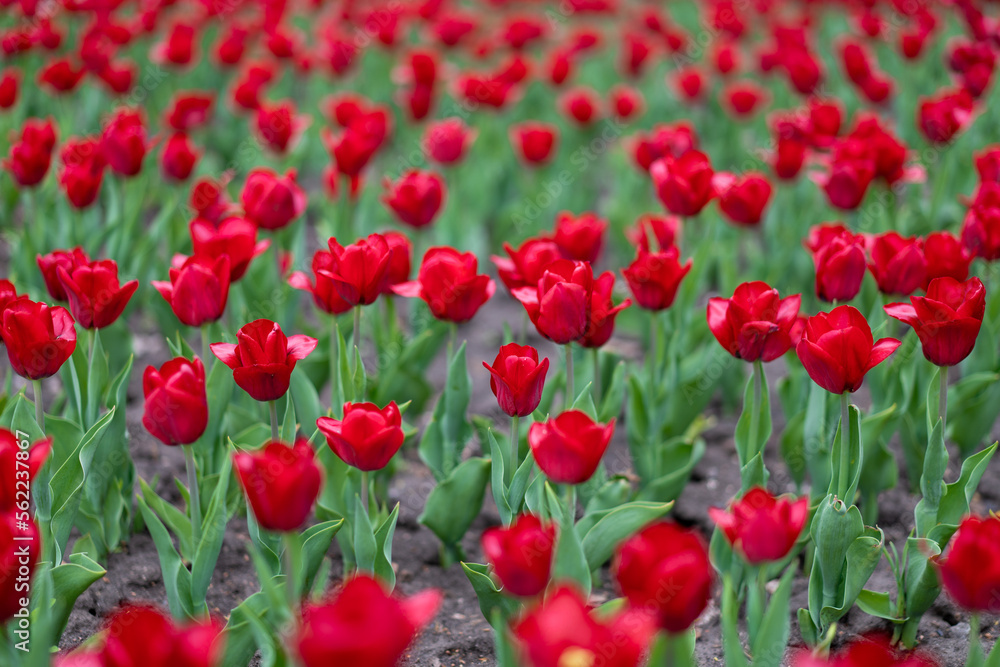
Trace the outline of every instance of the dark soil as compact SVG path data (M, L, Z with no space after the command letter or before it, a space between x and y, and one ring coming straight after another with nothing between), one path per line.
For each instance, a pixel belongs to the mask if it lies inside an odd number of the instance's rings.
M416 522L433 480L411 447L404 454L405 465L394 479L390 489L390 502L400 502L400 515L393 548L399 590L406 595L434 586L445 593L444 607L408 653L405 665L416 667L493 665L493 642L489 627L481 615L475 595L458 564L445 571L438 564L438 542L433 534ZM104 617L123 602L148 601L167 606L156 550L148 533L134 534L127 545L110 557L106 575L79 598L62 639L63 648L76 646L98 630ZM732 440L736 417L719 414L715 407L716 423L705 433L708 449L673 511L674 518L710 534L712 527L706 509L724 503L739 490L739 469ZM134 336L138 358L129 393L128 420L137 472L146 480L159 479L157 491L179 503L170 478L184 476L183 456L179 450L161 445L142 428L141 372L147 364L161 364L170 354L156 333ZM472 323L459 331L468 342L468 356L474 389L470 413L491 416L504 425L479 361L492 361L501 340L503 323L520 326L520 306L499 293ZM230 524L208 596L209 609L221 618L259 588L247 550L248 538L245 519L237 517ZM969 629L966 617L942 595L920 624L920 639L924 647L949 667L964 665ZM902 478L899 486L880 497L879 522L888 540L901 545L910 529L915 501ZM698 621L697 655L699 664L722 664L722 648L718 605L714 602ZM972 510L982 513L1000 508L1000 470L995 464L984 475ZM859 634L888 629L887 624L854 609L839 626L837 643ZM483 562L477 540L483 529L499 520L488 493L487 506L463 543L470 561ZM626 473L629 463L623 428L619 430L605 461L611 471ZM867 587L894 593L894 580L884 560ZM634 341L615 337L606 349L626 357L637 357L642 347ZM792 612L806 604L806 578L800 575L793 594ZM445 369L443 353L431 368L431 382L443 386ZM1000 631L997 619L984 619L984 639L991 641ZM541 339L530 341L555 361L560 351ZM335 542L331 550L333 584L342 576ZM772 480L775 492L795 490L780 472ZM772 441L768 466L773 471L784 470ZM594 592L597 602L614 596L605 576L605 584ZM801 643L793 618L792 644ZM775 433L780 433L781 423L775 423ZM780 376L780 368L769 369Z

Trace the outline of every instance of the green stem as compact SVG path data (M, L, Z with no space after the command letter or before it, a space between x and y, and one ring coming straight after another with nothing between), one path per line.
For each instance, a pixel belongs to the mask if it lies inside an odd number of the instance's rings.
M370 475L369 471L361 471L361 498L362 504L366 511L370 514L369 499L369 495Z
M206 368L206 369L210 369L212 362L212 357L210 353L209 332L208 325L204 325L200 327L201 337L201 349L202 361Z
M519 466L519 425L520 417L516 413L512 418L511 428L510 445L511 457L510 464L505 471L505 482L508 488L512 482L514 474Z
M948 390L949 366L943 366L939 368L940 382L939 411L939 417L942 421L942 435L946 426L947 404L948 398L947 394Z
M201 540L202 522L199 490L194 455L193 446L189 445L182 445L185 459L189 497L189 510L192 526L192 543L196 549Z
M279 435L277 411L276 401L272 400L268 401L270 420L272 441L276 442L279 441Z
M841 396L840 470L838 494L845 503L850 504L851 499L846 498L850 485L849 475L850 461L850 446L849 403L848 392L843 392Z
M981 625L979 613L974 613L970 616L969 623L970 627L969 636L969 644L968 659L966 663L966 667L980 667L984 660L980 636L980 631Z
M41 379L32 380L33 394L35 405L36 422L43 433L44 433L44 423L45 417L42 390L42 383Z
M352 370L355 376L358 370L358 359L360 355L361 335L361 306L357 305L354 309L353 330L352 332L354 352L352 354Z
M449 322L449 329L448 354L447 353L449 364L454 351L457 347L458 327L456 322Z
M575 522L576 510L576 486L572 484L567 484L565 490L565 499L571 519Z
M756 574L753 581L749 582L748 586L747 607L747 625L750 638L756 637L765 613L766 603L766 577L765 568L761 566L755 566Z
M337 321L335 316L331 316L331 327L329 345L329 366L331 393L332 396L336 396L336 385L338 373L338 358L339 354L338 343L339 336L338 335ZM339 406L332 406L337 410L341 407Z
M600 405L601 399L601 374L599 354L599 348L593 347L591 350L593 370L593 385L592 390L595 404Z
M750 425L752 449L747 453L748 461L743 462L744 466L759 452L763 449L764 443L759 442L760 418L760 409L762 397L762 376L763 372L761 359L756 359L753 364L753 402Z
M97 329L88 329L88 368L92 367L96 343L97 333Z
M564 345L565 354L566 376L566 390L564 399L565 401L564 409L570 409L575 399L575 389L572 344L568 343Z
M284 554L283 552L285 571L286 601L293 619L296 615L296 610L298 606L298 571L299 551L298 536L294 533L289 532L282 534L282 540L284 543Z
M648 355L649 360L650 390L654 393L651 395L656 396L658 392L659 373L658 342L660 336L659 313L653 310L650 317L650 339Z

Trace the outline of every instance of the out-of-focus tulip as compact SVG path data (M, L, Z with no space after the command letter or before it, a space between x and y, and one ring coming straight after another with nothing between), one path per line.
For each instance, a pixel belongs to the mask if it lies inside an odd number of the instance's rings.
M795 343L792 331L798 316L801 303L801 295L794 295L781 299L777 290L760 280L739 285L730 299L716 297L709 299L707 310L708 327L724 349L736 358L751 362L759 360L766 362L773 361L786 353Z
M227 302L231 280L230 256L224 254L216 258L196 254L169 270L170 281L152 281L152 285L170 305L174 313L183 324L194 327L217 321L222 317Z
M767 95L763 88L751 81L743 81L730 84L724 89L723 94L726 107L734 117L739 119L751 117L766 101Z
M670 633L680 633L689 628L708 605L713 581L713 570L704 541L698 534L671 521L659 521L648 526L627 540L619 547L612 564L613 575L621 591L631 604L654 614L658 627Z
M107 163L115 173L126 178L136 176L141 171L143 160L149 148L145 124L142 114L132 109L125 108L117 110L105 125L102 132L102 153Z
M234 381L256 401L275 401L287 392L291 373L296 363L310 354L315 349L318 340L304 335L286 336L277 323L264 319L259 319L244 325L237 334L237 344L212 343L211 351L234 372Z
M948 232L933 232L924 239L923 247L926 264L926 275L923 287L925 291L933 279L941 277L949 277L962 282L968 278L972 257L958 238Z
M646 252L664 250L679 245L681 234L681 221L678 217L670 215L661 215L645 214L638 219L634 227L627 229L625 233L629 241L638 249L645 250Z
M231 216L222 220L216 225L204 218L195 218L189 225L189 231L192 239L194 255L217 259L223 256L228 256L230 263L230 282L236 282L243 277L252 260L264 252L270 245L269 238L257 242L257 227L246 218Z
M931 98L922 100L918 106L917 117L917 124L928 141L937 144L946 144L971 123L973 116L974 101L967 91L963 89L957 92L951 91L944 91Z
M414 228L420 228L430 225L434 220L442 206L446 192L444 181L438 174L429 171L409 170L393 182L386 180L386 193L382 200L392 211L400 222Z
M796 353L811 378L821 387L834 394L857 391L861 387L866 373L891 355L901 342L892 338L883 338L876 342L866 319L856 308L845 305L837 307L828 313L820 313L806 320L802 338L796 347Z
M809 515L809 497L794 499L773 496L763 487L754 487L739 499L731 503L728 510L709 508L709 516L722 531L730 545L751 565L782 560L790 553L803 530Z
M259 136L270 150L280 155L285 154L290 147L301 134L310 122L308 117L298 115L294 103L289 100L285 100L274 104L262 103L257 110L256 123L256 130Z
M192 444L202 436L208 423L208 411L205 370L200 359L189 360L183 357L178 357L166 362L158 369L148 365L143 376L143 392L145 400L143 424L152 435L168 446Z
M443 165L449 165L458 163L462 161L468 148L475 139L476 133L465 124L461 119L456 117L433 122L428 125L425 131L423 139L423 146L430 160Z
M500 279L511 293L517 288L536 285L544 270L554 261L562 257L562 251L555 242L547 238L530 238L525 241L516 250L508 243L504 242L504 248L509 258L494 256L490 258L497 268Z
M483 361L483 366L491 373L490 386L502 411L508 415L523 417L531 414L539 405L547 371L549 367L549 361L547 357L540 362L537 350L531 346L522 346L515 343L501 346L492 366Z
M918 652L904 652L892 646L888 637L877 637L859 638L827 658L816 657L811 649L804 649L793 652L791 659L791 667L870 667L876 665L880 667L939 667L938 662L929 656Z
M260 449L253 451L242 451L233 455L233 466L250 508L261 527L276 532L296 532L306 521L318 496L322 479L321 470L315 459L313 450L307 439L301 438L291 446L281 442L270 442Z
M60 153L63 168L59 176L59 182L66 194L67 198L74 207L80 209L87 208L95 202L101 186L106 163L99 138L70 138L63 146Z
M58 301L67 301L68 299L65 289L58 276L58 269L61 267L71 274L75 268L90 264L90 258L80 246L70 250L57 250L45 255L38 255L36 259L48 292L51 297Z
M1000 561L997 557L997 552L1000 547L1000 517L992 515L984 518L972 516L964 518L953 538L945 556L934 561L943 588L959 606L970 612L995 614L1000 606Z
M12 143L8 157L3 160L3 164L20 187L34 187L43 180L49 169L51 162L51 157L56 141L55 127L52 120L28 119L23 126L18 140Z
M246 217L263 229L270 230L280 229L288 225L305 211L307 201L305 192L298 186L295 170L289 170L283 177L265 168L259 168L251 171L247 177L241 196L241 200Z
M552 238L567 259L583 261L594 263L600 256L608 226L608 221L589 211L578 216L568 212L564 211L557 214L554 232Z
M484 303L495 294L496 283L485 274L478 274L478 261L473 253L462 253L450 247L435 247L428 250L424 257L416 280L398 284L391 289L400 296L421 298L428 306L436 319L459 323L470 320Z
M677 159L669 155L653 163L649 169L658 197L669 212L684 217L697 215L711 199L713 194L712 183L713 171L707 156L698 150L690 150Z
M860 290L866 268L866 262L863 237L853 235L844 225L837 224L815 226L811 229L805 245L812 252L816 273L816 295L824 301L848 301L854 298Z
M889 304L884 307L887 314L911 326L921 341L924 357L938 366L955 366L971 353L980 330L985 311L986 300L985 289L981 281L975 277L963 282L947 277L933 279L928 287L926 296L910 296L910 304L900 303Z
M739 225L754 226L760 223L765 208L771 197L772 187L769 181L763 174L751 172L738 176L729 173L721 172L713 176L712 185L719 202L719 207L729 220Z
M559 102L561 112L571 121L580 126L589 126L601 116L599 99L593 90L588 88L577 88L568 91L561 96Z
M549 582L556 536L556 524L543 521L531 514L523 514L507 527L493 527L484 532L481 539L483 551L496 576L502 584L505 593L520 597L533 597L541 593Z
M113 260L98 260L75 266L70 272L63 266L56 267L56 274L67 296L72 313L77 323L87 329L98 329L107 327L119 318L138 287L138 280L133 280L123 284L119 284L117 263Z
M632 150L634 160L641 169L649 171L653 163L662 158L669 156L678 158L691 150L696 150L698 146L698 137L692 125L686 121L681 121L677 123L656 125L648 134L637 133L634 140Z
M617 86L611 90L609 101L612 112L617 119L622 122L627 122L642 115L645 110L645 102L641 92L636 89L626 86Z
M53 441L51 437L34 442L26 449L21 449L21 441L16 434L0 427L0 471L11 483L0 487L0 515L16 510L19 503L24 503L25 497L23 493L19 494L19 490L23 491L23 486L15 483L17 481L32 482L51 454Z
M525 122L511 128L510 136L511 142L522 161L529 166L539 166L547 163L550 159L558 141L558 131L556 127L548 124L535 122Z
M409 239L403 233L395 231L388 231L383 235L389 247L390 258L387 270L387 277L386 293L391 294L392 286L408 281L411 273L412 251L412 245Z
M926 278L927 264L924 254L922 240L915 237L905 238L893 230L873 237L871 242L869 268L877 283L880 291L885 294L908 295L923 286Z
M635 259L622 273L638 305L643 308L656 311L667 309L672 305L681 282L690 270L693 262L689 259L684 265L680 263L680 251L675 245L656 252L648 252L640 248Z
M101 664L105 667L133 667L140 664L150 667L217 667L221 664L224 653L226 636L221 625L213 620L196 621L179 624L157 608L145 604L126 605L113 614L107 623L104 646L100 650Z
M397 405L394 401L381 408L372 403L345 403L343 407L343 420L323 416L317 420L317 426L326 438L328 445L347 464L363 471L374 471L383 469L400 448L405 438L401 423L401 415Z
M20 74L18 70L9 67L0 74L0 109L8 109L12 107L16 104L20 87Z
M980 186L975 198L971 203L964 219L961 235L963 244L973 256L989 261L1000 259L1000 183L984 182Z
M318 605L307 605L303 608L301 621L295 629L291 641L295 651L305 667L322 667L337 664L356 664L368 667L395 667L418 632L431 621L441 604L443 595L435 590L428 590L405 599L392 597L378 581L366 574L358 574L348 580L335 596Z
M632 304L631 299L626 299L615 306L612 300L615 278L614 274L609 271L602 274L594 281L591 293L591 303L589 311L589 321L584 333L578 341L581 346L588 348L598 348L604 345L610 338L613 332L615 318L618 313Z
M34 520L21 521L20 517L21 512L11 512L0 513L0 624L5 624L23 608L27 608L31 585L30 581L41 552L41 539L39 530Z
M209 121L211 117L214 98L213 93L196 91L186 92L181 91L175 94L165 117L167 124L174 130L178 132L188 132L200 127Z
M533 423L529 429L528 441L535 459L539 467L550 481L561 484L582 484L593 476L614 434L615 418L606 424L595 423L584 411L570 410L546 421Z
M161 158L161 168L164 175L168 180L177 181L184 181L189 178L201 155L200 151L196 149L188 136L182 132L176 132L165 142Z

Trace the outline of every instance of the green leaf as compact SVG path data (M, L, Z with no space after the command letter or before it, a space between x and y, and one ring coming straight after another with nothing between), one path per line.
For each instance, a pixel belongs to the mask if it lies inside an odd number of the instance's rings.
M297 416L304 434L312 433L316 428L316 421L324 415L316 389L305 374L292 372L290 383L290 401L294 406L294 412Z
M360 497L356 495L353 519L353 534L354 554L357 567L359 571L374 573L375 565L377 544L367 507L365 507Z
M392 566L392 541L398 518L400 506L398 502L392 511L375 532L376 554L373 573L391 589L395 587L395 572Z
M792 585L798 564L794 563L787 568L776 590L771 596L757 636L752 638L753 667L780 667L786 652L790 629L789 607Z
M753 458L762 453L772 430L769 398L766 380L760 364L755 363L753 372L747 384L744 394L744 407L736 427L734 438L741 468L746 466ZM744 482L743 491L749 488Z
M431 491L418 521L433 531L445 546L457 546L480 512L485 494L485 489L490 477L490 459L475 457L463 462L454 469L449 476L434 487Z
M859 594L856 603L861 610L870 615L890 621L898 624L906 621L909 617L898 618L896 607L893 603L889 593L863 589Z
M160 520L148 506L141 495L137 499L139 509L156 547L171 614L177 619L193 618L203 610L194 608L191 599L191 574L183 564L180 556L174 547L169 534Z
M328 550L335 536L345 523L343 519L322 522L309 527L302 535L303 545L304 589L309 590L318 584L317 575L324 557Z
M740 639L738 626L739 610L739 605L731 578L727 574L723 578L723 589L721 611L721 619L724 657L726 667L748 667L748 662Z
M602 566L609 560L619 544L649 523L665 515L670 509L673 503L656 503L640 501L634 501L599 513L599 518L582 536L581 545L588 567L592 571Z
M598 417L601 423L607 423L613 418L617 417L621 414L625 400L626 382L626 365L624 361L619 361L616 365L610 383L605 390Z
M574 508L568 506L558 498L551 484L546 483L544 487L547 506L551 516L558 522L559 527L552 568L552 581L569 580L578 583L585 597L589 597L592 586L591 571L579 537L574 526Z
M519 601L503 594L502 589L498 587L489 573L489 565L462 562L461 566L474 590L477 596L480 608L485 618L493 624L497 612L499 616L499 624L494 626L494 632L500 632L505 631L508 620L519 613L521 606Z
M279 434L279 437L282 442L290 443L294 442L297 430L296 415L293 401L286 397L286 407Z
M445 388L434 410L431 421L427 426L418 448L421 458L430 469L439 483L448 478L459 464L461 453L473 430L467 419L466 415L471 395L471 382L466 363L466 346L464 342L450 361Z
M221 549L229 516L228 515L226 499L229 485L232 461L232 457L226 456L202 526L202 531L191 569L191 594L193 603L197 606L203 605L205 598Z
M60 637L76 600L87 588L106 574L105 569L84 554L80 553L70 554L68 563L61 564L51 570L53 588L52 593L52 605L48 612L50 628L53 632L52 638L56 640Z
M597 420L597 410L593 400L592 383L588 383L576 397L570 409L584 412L593 420Z
M109 374L108 361L100 339L99 329L95 329L90 333L94 338L93 356L90 358L87 379L86 400L84 426L90 426L96 422L101 403L101 398L105 386L109 380Z
M494 500L503 525L511 524L512 513L507 500L507 490L504 483L505 469L507 465L505 451L497 442L492 430L488 428L487 437L490 449L491 473L490 483Z
M162 499L144 480L139 478L140 492L146 503L166 525L170 531L178 540L180 551L184 558L192 561L195 551L193 543L191 522L187 515L175 506Z

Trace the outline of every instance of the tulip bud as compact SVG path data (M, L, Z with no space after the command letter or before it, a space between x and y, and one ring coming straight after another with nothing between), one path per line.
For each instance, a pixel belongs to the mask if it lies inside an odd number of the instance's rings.
M709 507L709 516L723 532L730 545L751 565L782 560L791 552L808 519L809 509L809 500L807 496L794 500L774 497L761 487L754 487L732 504L727 511Z
M872 240L870 254L869 269L876 280L880 291L885 294L908 295L920 288L925 282L927 267L922 240L916 237L904 238L895 231L891 231L875 236Z
M491 367L484 360L483 365L491 374L490 386L502 411L508 415L521 417L530 415L539 405L547 371L549 366L549 361L546 357L540 364L537 349L512 343L501 347Z
M52 307L23 297L10 303L0 316L2 323L0 334L7 349L8 358L15 373L29 380L39 380L55 375L72 354L76 346L76 331L73 318L67 310L59 306Z
M495 574L502 584L505 593L520 597L533 597L543 592L549 581L556 537L556 525L549 522L543 522L535 515L523 514L507 527L493 527L483 533L481 541L483 551Z
M635 259L622 273L638 305L643 308L656 311L667 309L672 305L681 282L691 269L692 263L690 259L683 265L680 264L678 247L671 247L654 253L645 251L640 248Z
M386 466L402 445L405 438L401 424L401 416L397 404L393 401L384 408L378 408L374 403L344 403L342 420L326 417L317 419L317 426L326 438L329 446L345 463L366 472L381 470Z
M239 452L233 455L233 464L239 482L247 498L247 502L260 526L267 530L278 532L295 532L306 522L318 495L322 481L321 470L315 461L313 451L307 440L300 439L292 446L279 442L271 442L259 450Z
M155 437L168 446L193 444L203 435L208 422L208 407L206 389L205 369L200 359L189 360L183 357L178 357L164 363L159 369L148 365L143 376L143 391L145 402L143 425Z
M102 134L102 151L107 164L119 175L127 178L135 176L141 171L143 160L149 147L144 120L140 112L124 108L116 111L104 128Z
M511 294L516 289L528 286L535 286L545 270L551 263L562 257L562 252L555 242L546 238L529 238L516 250L508 243L504 242L504 248L509 258L492 256L491 259L497 268L498 276Z
M713 196L712 181L713 171L707 156L696 150L690 150L678 158L667 156L653 163L649 169L659 198L668 211L676 215L687 217L697 215Z
M609 444L614 431L615 419L606 424L595 423L584 411L569 410L547 421L533 423L529 429L528 441L535 459L543 473L553 482L563 484L582 484L593 476Z
M306 194L297 184L295 170L290 170L282 177L265 168L259 168L251 171L246 180L241 196L242 203L246 217L263 229L272 230L284 228L303 213L306 207Z
M521 302L539 333L544 337L558 344L566 344L577 340L584 335L590 322L590 312L594 280L590 263L561 259L553 262L544 270L536 285L515 289L512 295Z
M410 170L394 182L386 181L386 194L383 198L384 203L390 208L400 222L414 228L422 228L431 224L441 208L446 193L444 181L438 174L417 170Z
M193 255L218 259L223 256L228 256L230 264L229 271L229 279L231 283L240 280L244 275L252 260L263 253L270 245L269 238L257 242L257 227L246 218L236 217L228 217L215 224L204 218L200 217L191 221L189 228L193 246Z
M152 285L170 305L174 313L183 324L195 327L220 320L225 310L230 286L230 260L228 255L223 254L217 258L196 255L184 260L180 267L172 267L169 271L170 281L152 281Z
M607 220L600 218L596 214L589 212L576 216L564 210L557 215L554 233L552 239L562 252L563 256L568 259L595 263L601 254L608 226Z

